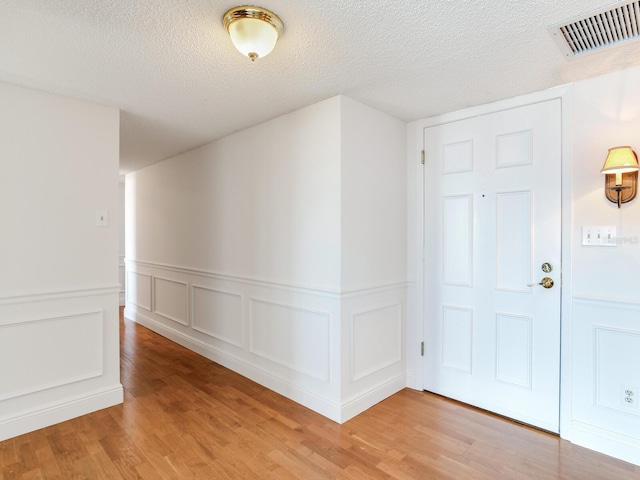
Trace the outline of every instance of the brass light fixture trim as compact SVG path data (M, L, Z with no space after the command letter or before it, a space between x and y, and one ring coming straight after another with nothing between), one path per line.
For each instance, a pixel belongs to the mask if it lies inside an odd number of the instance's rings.
M630 172L622 174L622 185L616 187L615 175L607 175L605 182L605 195L608 200L614 203L618 203L618 196L620 205L621 204L629 202L635 198L637 194L638 172Z
M249 57L253 61L257 58L266 56L273 48L277 40L284 32L284 25L282 21L276 14L269 10L261 7L256 6L245 5L231 8L223 15L223 23L225 28L232 38L232 41L238 50ZM240 27L244 20L251 20L248 22L243 22L247 25L251 23L263 27L257 20L271 26L273 32L263 28L246 28ZM249 47L245 46L239 44L239 40L253 45L260 48L264 47L263 51L254 50ZM264 38L265 31L269 33L268 38ZM238 26L237 32L233 32L236 25ZM237 38L238 33L242 38Z

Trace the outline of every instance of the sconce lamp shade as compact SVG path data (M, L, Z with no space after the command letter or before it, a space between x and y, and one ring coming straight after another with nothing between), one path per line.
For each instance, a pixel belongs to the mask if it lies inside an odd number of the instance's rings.
M605 162L600 173L607 174L614 174L634 172L639 170L638 160L634 151L628 146L620 146L609 149Z
M223 23L229 34L234 45L243 55L247 56L253 61L257 58L261 58L269 54L273 49L284 28L283 24L279 17L272 12L261 7L243 6L228 10L223 17Z
M609 149L605 162L602 168L601 173L605 174L605 195L607 199L614 203L620 208L622 203L626 203L634 199L637 193L638 173L639 167L637 157L634 151L628 146L620 146Z

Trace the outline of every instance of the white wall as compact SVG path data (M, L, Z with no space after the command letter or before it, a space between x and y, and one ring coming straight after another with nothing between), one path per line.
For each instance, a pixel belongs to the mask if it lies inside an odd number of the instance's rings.
M346 97L341 97L341 123L342 127L341 144L341 238L342 260L341 288L343 292L381 286L391 283L405 283L407 278L406 259L406 167L405 163L406 124L381 112Z
M118 305L118 196L119 114L117 110L7 84L0 84L0 128L4 134L0 149L1 166L0 213L2 232L0 239L0 396L0 440L117 403L122 402L122 388L119 382ZM96 210L107 210L110 216L109 227L95 227Z
M354 405L353 412L358 413L383 398L405 386L406 286L406 123L346 97L341 97L341 254L342 382L341 397L343 405ZM372 392L364 397L363 392Z
M342 97L335 97L238 133L126 176L127 226L127 315L176 341L340 422L404 387L402 340L404 332L406 222L402 213L405 200L404 123ZM372 201L384 208L378 214L362 213L361 208ZM382 363L370 354L376 345L383 351ZM364 138L373 145L358 148ZM367 262L372 264L362 272L356 271ZM344 293L346 283L355 291ZM373 337L372 327L381 333Z
M640 464L640 411L638 399L631 407L622 400L622 385L630 385L640 394L640 281L640 198L619 208L604 198L604 175L599 173L609 148L619 145L630 145L636 152L640 152L640 67L579 82L574 85L573 156L573 272L572 358L571 432L573 441L621 458ZM615 248L581 246L581 228L585 225L617 226L618 244Z
M340 289L340 146L339 99L335 98L265 123L155 165L127 177L127 193L132 195L135 206L127 225L131 230L126 252L129 258L204 270L237 277L267 280L283 284L334 290Z

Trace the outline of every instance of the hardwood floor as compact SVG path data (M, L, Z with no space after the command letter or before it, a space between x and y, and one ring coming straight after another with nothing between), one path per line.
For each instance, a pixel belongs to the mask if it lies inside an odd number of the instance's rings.
M147 330L131 321L121 319L122 381L125 388L125 403L0 443L0 473L3 480L16 479L310 479L321 478L366 479L374 478L425 479L640 479L640 468L579 447L553 436L431 394L405 389L341 426Z

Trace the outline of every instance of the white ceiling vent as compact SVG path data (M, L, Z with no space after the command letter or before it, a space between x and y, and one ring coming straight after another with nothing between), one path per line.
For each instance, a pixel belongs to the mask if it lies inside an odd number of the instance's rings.
M640 0L629 1L627 0L589 13L583 16L552 26L548 30L565 56L572 57L592 52L603 48L617 45L633 40L640 39Z

